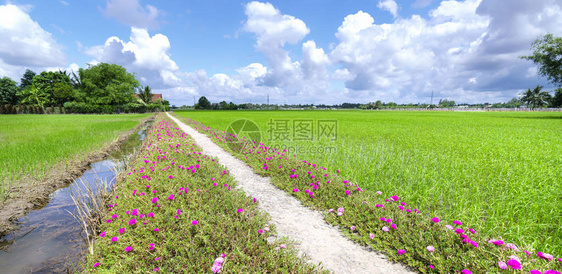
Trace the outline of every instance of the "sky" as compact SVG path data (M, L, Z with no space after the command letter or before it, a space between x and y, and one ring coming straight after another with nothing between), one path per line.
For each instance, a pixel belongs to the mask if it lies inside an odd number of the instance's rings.
M542 84L548 91L556 88L538 74L536 64L518 57L531 54L531 43L540 36L549 33L562 37L562 0L467 0L461 1L413 0L397 1L391 0L357 1L323 0L238 1L228 0L161 1L137 0L13 0L0 3L0 77L7 76L18 82L27 68L37 72L62 69L70 72L103 62L121 65L136 75L142 85L151 87L154 93L160 93L173 105L192 105L194 100L205 95L211 102L266 103L268 95L271 104L315 104L364 103L377 101L403 103L429 103L433 92L435 103L442 98L460 103L506 102L526 89Z

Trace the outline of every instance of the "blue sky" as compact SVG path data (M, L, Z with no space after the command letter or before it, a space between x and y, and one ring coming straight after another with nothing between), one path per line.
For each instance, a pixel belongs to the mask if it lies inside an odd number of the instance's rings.
M562 37L562 2L554 0L526 1L480 0L448 1L426 0L401 1L387 0L365 1L318 0L312 1L208 1L88 0L75 1L49 0L33 1L13 0L0 4L0 76L8 76L18 82L26 68L37 72L62 68L70 71L100 62L116 63L135 73L143 85L148 85L175 105L193 104L193 97L205 96L213 102L223 101L263 103L269 93L272 103L305 103L324 104L377 101L407 103L428 103L433 91L435 97L469 103L507 101L523 90L539 84L550 90L554 88L543 78L537 75L535 64L517 57L530 53L530 44L540 35L551 33Z

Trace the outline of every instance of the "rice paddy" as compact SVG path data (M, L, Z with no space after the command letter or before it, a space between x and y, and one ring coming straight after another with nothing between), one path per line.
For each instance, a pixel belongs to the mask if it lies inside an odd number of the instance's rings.
M343 177L365 189L395 194L425 212L429 212L438 217L451 220L461 219L485 231L491 237L501 236L504 240L523 243L543 251L558 254L562 253L562 199L560 195L562 187L562 154L562 113L542 113L394 112L360 111L249 111L224 112L190 111L175 113L219 130L226 130L230 123L238 119L247 119L257 123L262 133L261 142L276 147L283 147L303 160L318 164L333 170L339 169ZM318 124L320 120L337 120L337 139L332 141L328 136L319 138ZM295 141L300 133L295 132L299 120L312 120L313 135L311 141ZM288 131L289 140L281 141L274 136L284 136L283 130ZM287 127L278 127L283 121L287 121Z

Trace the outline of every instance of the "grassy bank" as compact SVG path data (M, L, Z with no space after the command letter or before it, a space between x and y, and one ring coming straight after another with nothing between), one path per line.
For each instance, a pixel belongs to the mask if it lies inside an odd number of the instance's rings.
M499 272L504 262L511 269L518 268L517 264L526 271L562 269L562 262L547 253L555 254L560 242L555 240L559 214L547 215L551 223L536 225L550 228L542 233L519 238L504 232L510 230L510 223L495 223L465 212L479 210L479 206L496 206L495 200L508 202L503 196L513 196L521 192L510 193L510 188L499 187L496 193L487 193L480 190L470 192L470 187L497 187L490 183L472 184L449 183L443 187L437 184L460 174L466 177L471 177L470 173L458 167L458 172L453 168L454 164L483 164L480 168L472 166L472 173L483 174L481 169L490 172L489 166L498 167L498 161L491 161L487 165L469 157L457 161L440 151L455 153L453 144L446 149L446 143L454 143L462 149L470 146L481 152L489 150L496 151L504 161L509 153L501 153L501 147L479 147L499 139L496 145L512 146L515 151L511 153L525 158L529 148L518 148L516 138L526 135L520 133L508 141L493 137L492 133L509 132L527 122L542 129L541 137L556 147L557 129L548 127L556 124L541 123L542 119L531 119L508 115L517 126L497 121L482 127L488 118L463 114L428 114L427 121L410 117L410 121L384 116L396 114L383 113L379 120L373 119L362 127L350 126L347 130L350 136L358 136L354 143L340 131L335 146L347 143L349 147L339 147L336 154L326 158L348 163L340 166L307 160L282 150L273 150L263 145L251 143L189 119L183 118L185 122L207 134L218 144L226 149L243 148L233 154L250 164L257 173L271 177L274 184L308 205L326 213L325 217L328 222L341 227L351 239L385 252L391 259L404 262L423 272L453 273L468 270L474 273ZM369 180L369 170L373 169L392 174L401 174L406 167L411 176L427 173L426 184L433 178L434 182L428 186L412 187L414 179L410 178L410 183L403 182L397 186L386 186L388 178L384 176ZM432 194L444 191L446 187L452 187L455 195L451 200ZM387 124L387 134L362 135L364 131L382 128L381 124ZM516 161L512 159L509 163L527 166L526 172L533 172L531 161ZM432 203L425 204L412 198L420 195L411 191L420 191ZM446 138L447 142L442 140L442 150L438 150L430 140L437 138ZM329 112L309 112L299 115L318 115L324 119L329 118ZM419 137L423 132L427 138L412 143L403 143L407 138ZM471 121L473 126L493 132L470 131L471 126L457 127ZM207 113L198 114L225 123L218 115ZM551 200L544 204L551 212L559 210ZM358 172L349 168L365 172L359 180L348 179ZM435 159L443 161L432 176L428 166L440 164ZM480 196L494 194L494 198L483 204ZM536 217L528 212L518 212L521 219ZM348 118L360 119L361 113L350 112ZM519 174L524 181L520 185L535 181ZM439 130L424 127L424 123L443 128ZM495 216L496 221L506 218L498 211ZM554 180L558 176L550 172L545 177ZM255 112L249 115L263 116L271 113ZM538 196L527 196L527 201L543 198ZM518 142L530 143L531 135ZM543 193L544 194L556 201L556 194ZM291 113L277 112L272 115L291 115ZM353 151L359 155L349 155L344 151ZM549 154L555 162L560 156ZM402 187L409 191L391 191ZM489 228L490 223L503 229ZM178 114L192 117L192 112ZM473 139L482 134L490 137ZM487 178L491 176L501 177L501 174L490 174ZM507 203L502 206L509 208L514 205ZM527 225L522 219L518 226ZM559 120L543 118L554 123ZM392 133L393 128L402 134ZM536 187L544 186L539 183L534 183ZM345 113L338 123L339 128ZM421 175L416 181L426 178ZM349 157L339 159L342 154ZM443 132L448 127L449 134ZM543 155L538 160L548 158ZM508 166L502 170L512 170ZM462 181L458 177L454 182Z
M298 257L292 243L285 239L273 240L275 228L267 225L267 216L257 210L258 201L246 196L242 191L234 189L235 184L229 172L211 158L206 156L190 137L175 126L169 118L159 115L152 130L127 171L124 179L118 182L94 248L94 254L89 257L85 272L116 273L161 271L165 273L178 273L211 272L220 269L221 273L314 272L319 268L305 263L305 259Z
M0 189L0 198L4 197L5 191L22 180L28 181L41 180L50 172L54 165L63 163L81 157L100 148L105 144L115 140L120 133L135 128L143 118L147 118L150 114L133 115L0 115L0 178L1 182Z

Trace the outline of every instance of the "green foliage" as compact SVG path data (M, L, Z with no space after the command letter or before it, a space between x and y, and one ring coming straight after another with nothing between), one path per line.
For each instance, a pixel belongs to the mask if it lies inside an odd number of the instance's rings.
M44 113L44 109L45 105L51 102L51 98L49 94L47 93L45 89L41 89L37 87L35 83L31 83L33 84L29 86L25 89L19 92L18 95L21 99L21 103L24 104L36 104L40 106Z
M127 72L125 68L115 64L100 63L94 66L90 66L86 69L80 69L79 72L80 85L79 89L80 93L80 100L92 105L110 105L114 106L126 104L134 100L133 95L135 88L139 87L139 83L133 74Z
M557 108L558 108L562 107L562 88L558 88L555 90L555 94L552 100L552 107Z
M13 104L11 105L17 104L18 100L18 98L17 94L19 91L19 89L16 82L11 79L12 78L6 77L4 77L0 79L0 105L9 104Z
M455 101L450 101L446 99L443 99L439 101L439 106L442 108L451 108L455 107Z
M211 109L211 104L209 100L204 96L203 96L199 98L198 102L195 106L195 109Z
M530 60L538 65L538 71L540 75L546 77L549 81L558 86L562 86L562 37L556 37L551 34L547 34L536 39L532 44L533 55L527 56L521 56L522 59Z
M237 110L238 106L232 102L226 103L226 101L221 101L219 104L219 109L222 110Z
M541 86L536 86L533 90L529 89L522 95L521 100L521 101L525 103L532 109L539 107L546 106L551 99L551 95L546 91L542 91L543 87Z
M149 86L148 86L143 87L145 88L141 87L137 89L137 94L142 103L146 104L150 104L152 102L153 94Z
M20 81L20 87L22 90L26 88L32 84L32 81L33 79L36 75L36 73L28 69L26 69L26 70L22 77Z
M32 84L43 93L47 94L52 104L61 105L66 102L74 99L73 95L73 91L70 79L66 73L62 71L52 72L54 71L44 71L39 74L33 77Z

